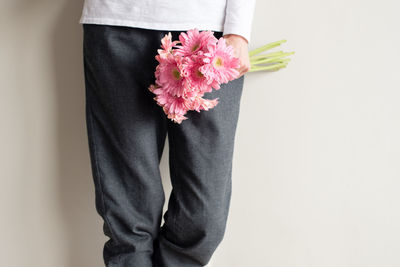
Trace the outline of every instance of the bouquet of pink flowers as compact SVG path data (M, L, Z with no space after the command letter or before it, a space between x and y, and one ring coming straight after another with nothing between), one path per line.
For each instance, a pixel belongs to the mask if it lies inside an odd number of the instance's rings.
M237 78L239 74L240 60L234 56L234 48L226 43L223 37L217 39L212 31L200 31L196 28L187 31L187 33L183 32L179 35L179 41L172 41L172 37L170 32L161 39L161 49L158 49L158 53L155 57L158 62L155 73L156 81L147 88L156 95L154 99L163 109L168 118L179 124L184 120L188 118L184 115L190 110L194 110L198 112L202 110L208 110L216 106L219 98L211 99L203 99L204 93L213 91L211 89L219 90L221 84L226 83ZM285 66L287 59L283 61L275 52L272 57L264 56L255 56L255 54L263 51L277 45L277 41L271 45L253 50L250 54L250 59L252 66L250 71L273 69L277 69ZM259 64L264 62L274 63L278 64L261 68Z
M162 49L158 49L158 55L155 57L159 63L155 70L156 83L149 86L149 90L153 92L156 96L154 98L163 109L169 118L175 122L180 123L188 117L184 116L189 110L195 110L199 112L202 110L209 110L218 104L218 98L212 99L203 99L204 92L211 92L213 88L217 90L220 89L220 84L229 82L237 77L239 73L236 69L240 66L240 62L238 58L233 55L233 47L227 45L224 38L217 39L214 35L212 31L204 31L200 32L196 29L179 34L179 41L172 41L170 31L161 41L161 45Z

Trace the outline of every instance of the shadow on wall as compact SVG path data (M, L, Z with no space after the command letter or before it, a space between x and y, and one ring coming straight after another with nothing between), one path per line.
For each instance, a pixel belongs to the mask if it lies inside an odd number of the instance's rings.
M102 232L102 222L95 209L94 192L91 173L86 132L85 115L85 98L83 68L82 47L83 32L79 20L83 3L82 1L63 1L58 8L59 12L54 22L52 33L53 62L56 86L54 88L55 101L57 114L56 118L57 142L59 171L58 176L58 193L61 217L64 224L67 240L62 240L68 250L64 252L67 261L60 265L72 267L83 266L90 267L103 266L102 251L103 244L106 239Z

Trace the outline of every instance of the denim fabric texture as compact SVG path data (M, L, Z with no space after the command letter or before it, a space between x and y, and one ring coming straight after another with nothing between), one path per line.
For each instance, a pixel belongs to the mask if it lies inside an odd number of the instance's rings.
M208 111L188 111L188 119L179 124L170 121L154 100L154 94L146 88L155 81L154 71L158 63L154 57L160 47L160 40L168 31L120 26L83 24L83 55L86 101L86 121L91 167L95 189L95 207L104 222L103 231L109 239L104 243L103 256L106 267L199 267L208 264L214 252L224 237L230 204L232 183L231 177L235 135L244 80L244 76L222 85L220 89L204 94L205 99L219 97L218 105ZM172 188L166 213L162 214L165 197L159 165L166 139L169 145L169 163ZM173 40L177 40L181 31L171 31ZM222 37L222 32L214 32L217 38ZM162 226L162 217L165 222Z

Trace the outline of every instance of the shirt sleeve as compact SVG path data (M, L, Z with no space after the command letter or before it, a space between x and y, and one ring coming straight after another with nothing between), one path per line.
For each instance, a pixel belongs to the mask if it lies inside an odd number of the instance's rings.
M254 12L256 0L226 0L227 2L225 14L225 19L224 24L223 35L228 34L236 34L240 35L245 38L249 43L251 39L251 31Z

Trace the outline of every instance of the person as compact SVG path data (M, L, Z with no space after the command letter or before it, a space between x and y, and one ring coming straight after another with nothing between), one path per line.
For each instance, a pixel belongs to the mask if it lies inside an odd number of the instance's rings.
M104 234L110 238L104 243L103 254L104 263L108 267L194 267L207 265L216 249L224 237L230 204L232 184L232 164L235 136L238 120L245 73L250 69L248 51L255 0L205 0L199 1L167 0L85 0L80 21L83 28L83 56L86 104L85 111L91 169L95 188L95 204L98 214L102 217ZM180 32L195 28L213 31L217 38L224 37L241 61L238 78L222 85L220 89L205 93L204 98L219 98L219 102L214 108L207 111L188 111L187 118L180 125L168 119L162 109L153 99L154 95L147 87L155 81L156 55L162 37L170 31L173 40L177 40ZM162 214L165 198L159 166L167 135L169 148L169 165L172 188L166 212Z

